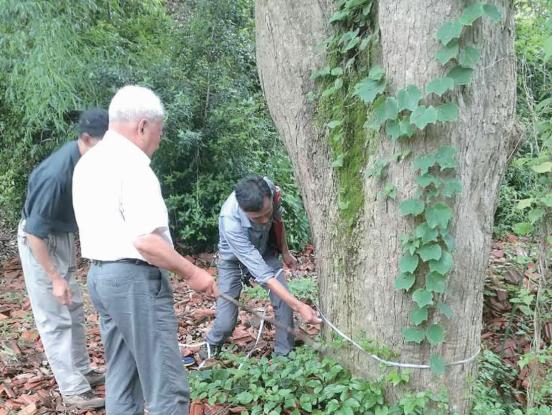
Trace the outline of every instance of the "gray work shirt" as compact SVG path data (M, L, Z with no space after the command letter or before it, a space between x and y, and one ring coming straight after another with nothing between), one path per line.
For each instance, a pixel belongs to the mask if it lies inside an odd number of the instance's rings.
M277 255L275 246L269 240L270 232L272 225L272 219L266 224L258 224L250 221L245 212L241 209L233 192L223 204L219 218L219 258L223 261L238 262L242 263L259 283L264 283L269 279L275 276L275 269L267 263L266 259L275 257ZM274 207L272 218L281 218L282 210L280 204ZM274 195L275 185L269 180L265 178Z
M67 143L44 160L34 169L29 178L25 203L22 212L22 216L25 220L24 231L29 234L45 239L52 233L74 233L78 230L72 203L72 179L74 168L81 156L76 140Z

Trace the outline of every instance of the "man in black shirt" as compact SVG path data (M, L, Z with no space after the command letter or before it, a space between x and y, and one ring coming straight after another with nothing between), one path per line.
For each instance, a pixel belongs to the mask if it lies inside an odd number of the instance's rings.
M92 369L86 347L83 304L79 286L74 277L76 266L76 251L74 238L77 228L72 202L72 179L74 168L80 157L101 139L108 127L108 116L105 110L93 108L82 113L78 125L79 139L67 143L39 164L29 176L26 199L18 232L18 245L27 291L31 304L36 325L41 337L45 352L65 403L72 407L83 409L104 407L104 400L91 391L91 387L104 381L104 374Z

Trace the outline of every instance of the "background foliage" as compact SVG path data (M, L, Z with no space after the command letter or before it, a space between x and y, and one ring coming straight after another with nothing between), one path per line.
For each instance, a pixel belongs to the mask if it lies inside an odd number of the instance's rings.
M214 249L217 239L217 216L221 205L240 176L253 172L270 176L283 188L283 201L291 246L300 249L308 238L308 226L289 160L278 138L262 97L255 67L253 1L193 0L167 4L163 1L88 0L47 2L4 0L0 9L0 89L3 93L0 103L0 212L13 223L18 218L28 174L32 167L62 143L75 137L72 126L80 111L91 105L107 107L114 92L123 85L133 83L151 87L160 95L166 107L168 117L162 144L153 161L153 166L161 180L177 242L188 250Z
M112 95L122 84L135 83L151 87L163 98L168 114L165 136L152 165L160 177L177 243L189 251L215 248L218 210L239 177L251 171L269 175L283 188L283 200L292 247L301 248L308 239L308 225L289 162L269 116L261 92L255 69L253 0L185 0L177 2L158 0L60 0L53 2L23 0L1 0L0 15L0 215L14 224L18 219L28 175L32 167L63 142L74 138L73 124L80 111L91 105L107 106ZM495 237L502 237L513 231L535 237L548 236L530 213L539 208L519 202L541 199L550 189L550 177L532 169L550 159L552 132L552 9L551 0L516 0L516 56L518 67L518 118L523 128L518 149L503 180L495 220ZM342 413L361 413L371 404L353 396L358 390L366 389L368 397L379 400L381 384L370 385L354 379L327 360L314 362L309 350L301 350L293 362L297 375L297 407L331 412L337 396L350 404ZM486 351L482 357L479 378L474 383L474 414L520 414L525 408L515 401L511 385L518 369L504 364L500 356ZM214 371L191 380L197 397L209 390L212 381L226 382L238 394L230 395L233 404L243 404L250 399L258 411L287 405L289 394L283 389L272 399L261 397L263 392L242 381L259 375L270 387L278 373L251 360L241 372L235 370L225 374ZM511 294L528 308L521 309L528 322L550 319L550 286L545 286L526 301L522 287ZM533 391L527 414L550 414L552 379L548 374ZM378 402L380 413L423 413L427 397L406 396L395 409ZM535 347L520 360L519 367L552 362L552 350ZM297 283L295 293L307 299L313 295L310 278ZM340 388L329 388L318 382L329 380ZM284 367L287 362L276 362L274 367ZM219 394L215 398L220 401L226 399Z

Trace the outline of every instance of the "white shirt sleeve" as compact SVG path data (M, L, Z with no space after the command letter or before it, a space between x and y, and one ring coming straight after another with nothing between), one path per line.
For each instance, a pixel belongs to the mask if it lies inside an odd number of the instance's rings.
M131 171L123 180L121 192L120 207L128 236L132 242L140 236L151 233L157 229L161 229L168 234L168 212L162 196L159 181L150 168Z

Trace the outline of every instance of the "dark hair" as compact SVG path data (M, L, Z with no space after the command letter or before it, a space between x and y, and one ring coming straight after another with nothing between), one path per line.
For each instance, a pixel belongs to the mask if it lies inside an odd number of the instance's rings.
M235 195L241 209L247 212L257 212L261 211L264 205L264 200L266 197L271 198L272 194L271 190L269 186L262 176L256 175L249 175L238 182L235 188Z
M102 138L108 128L108 114L106 110L99 108L91 108L82 112L81 116L80 116L77 130L79 135L86 133L93 137L98 138Z

